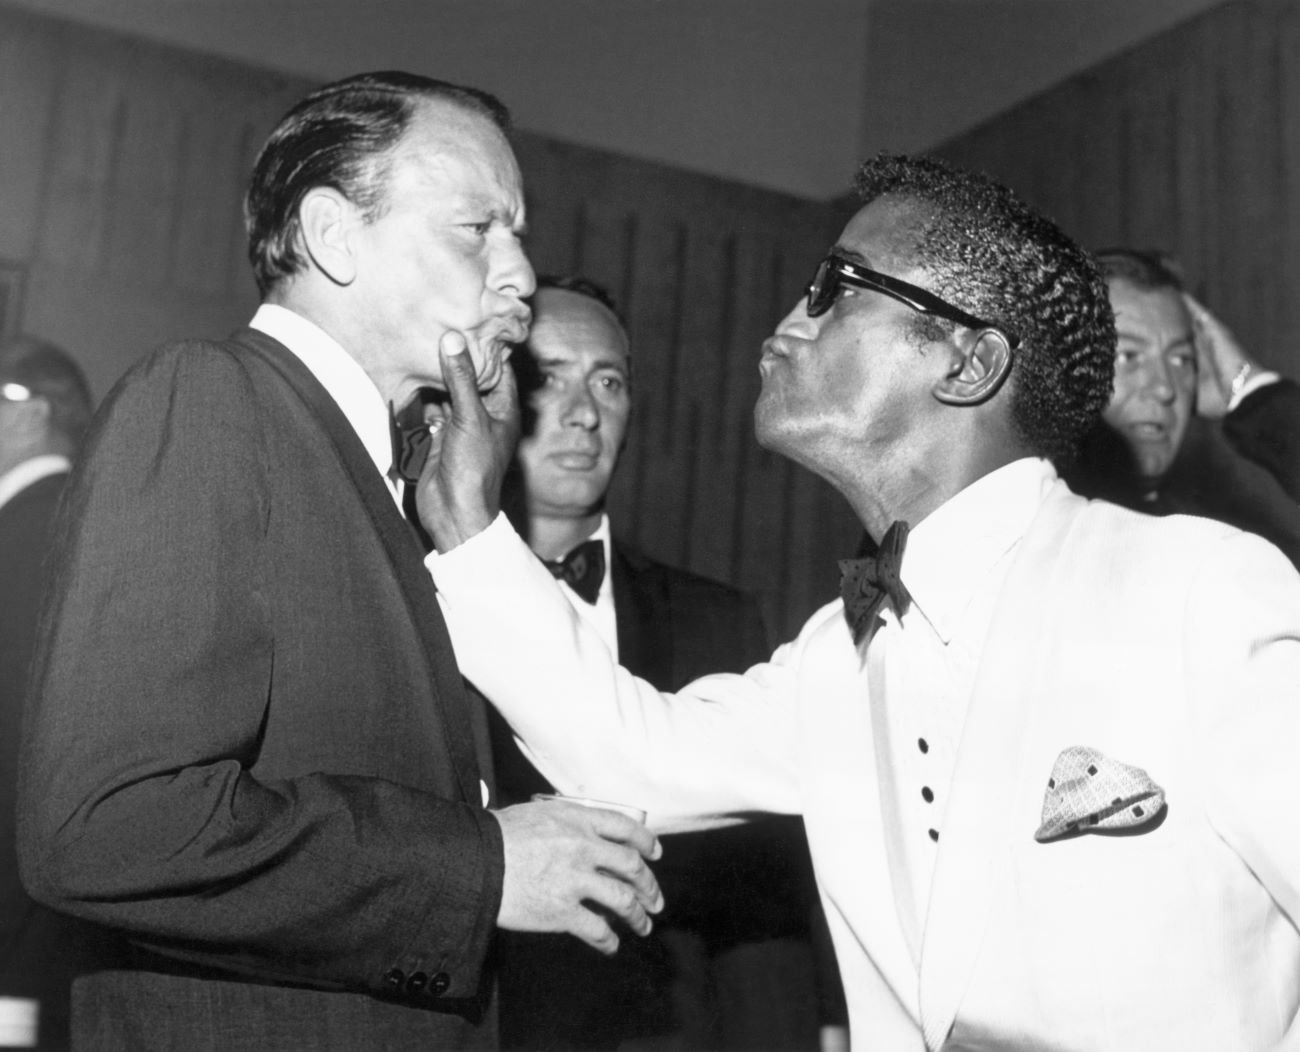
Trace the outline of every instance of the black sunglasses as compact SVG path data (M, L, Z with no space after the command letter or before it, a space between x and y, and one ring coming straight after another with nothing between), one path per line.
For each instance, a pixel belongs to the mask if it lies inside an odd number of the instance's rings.
M807 315L817 318L831 308L843 284L869 289L891 297L920 313L944 318L971 329L995 329L1003 334L1013 350L1020 340L1001 326L978 318L945 301L934 293L895 278L877 272L832 253L821 261L807 289Z

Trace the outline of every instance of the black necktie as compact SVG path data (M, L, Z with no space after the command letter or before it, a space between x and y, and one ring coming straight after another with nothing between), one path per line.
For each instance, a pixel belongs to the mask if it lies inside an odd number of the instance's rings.
M421 409L415 418L409 410L403 410L400 419L390 402L390 435L393 453L393 465L389 472L392 477L413 484L418 482L431 445L431 437Z
M584 600L591 605L596 603L605 571L604 544L598 540L590 540L581 544L561 559L552 561L541 560L554 577L563 581Z
M882 539L875 557L840 560L841 579L840 592L845 604L845 617L857 645L871 633L877 615L887 598L892 602L895 613L900 617L912 600L900 578L901 562L908 532L908 523L896 520L889 528Z

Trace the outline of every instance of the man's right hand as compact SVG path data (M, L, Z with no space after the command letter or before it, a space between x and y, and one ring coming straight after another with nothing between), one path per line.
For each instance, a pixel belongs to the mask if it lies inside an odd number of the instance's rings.
M638 935L648 934L652 927L650 915L663 909L663 897L647 862L661 856L660 842L642 824L617 812L558 801L525 803L494 812L501 828L504 846L505 871L498 925L505 929L530 932L568 932L605 954L614 954L620 941L608 917L615 917Z

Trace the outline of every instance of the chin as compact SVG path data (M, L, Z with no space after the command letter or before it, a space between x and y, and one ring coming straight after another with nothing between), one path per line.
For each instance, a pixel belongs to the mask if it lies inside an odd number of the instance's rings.
M776 450L779 446L781 432L780 421L780 415L760 397L759 402L755 405L754 416L754 434L759 445L766 449Z

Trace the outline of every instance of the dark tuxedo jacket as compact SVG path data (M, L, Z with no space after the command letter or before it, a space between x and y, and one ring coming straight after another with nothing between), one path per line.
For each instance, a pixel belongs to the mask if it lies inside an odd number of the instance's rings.
M327 393L291 353L264 335L245 329L222 343L189 342L164 348L133 369L102 406L68 488L54 547L56 569L38 648L19 788L19 850L25 882L35 898L120 932L134 947L132 963L80 979L74 986L74 1038L88 1049L417 1049L494 1046L493 981L484 967L499 906L503 865L499 826L483 807L479 780L493 781L483 712L466 696L417 542L352 428Z
M99 943L94 931L35 903L23 890L19 877L15 838L15 806L21 713L29 668L35 647L39 609L47 575L47 561L56 509L67 478L66 472L45 477L22 490L0 509L0 656L0 994L39 1001L39 1047L47 1052L68 1047L68 1009L71 980Z
M503 1046L516 1049L614 1048L623 1040L665 1033L683 1024L674 1008L673 983L711 984L707 975L683 975L659 934L643 940L627 934L614 958L605 958L568 937L508 935L503 939L501 1002ZM710 957L741 944L789 936L806 941L814 891L801 820L780 816L733 829L663 837L664 856L654 867L667 901L665 913L656 919L656 931L684 930L702 939ZM609 570L614 590L620 664L662 690L675 690L707 672L741 671L772 653L759 609L753 598L718 582L654 561L615 541ZM519 800L552 787L521 754L505 722L492 712L494 749L503 798ZM771 1022L763 1047L791 1029L784 1017L806 1011L812 1017L811 1004L787 1005L804 985L790 974L754 976L757 986L771 994L743 1006L761 1027ZM770 968L771 956L753 966Z

